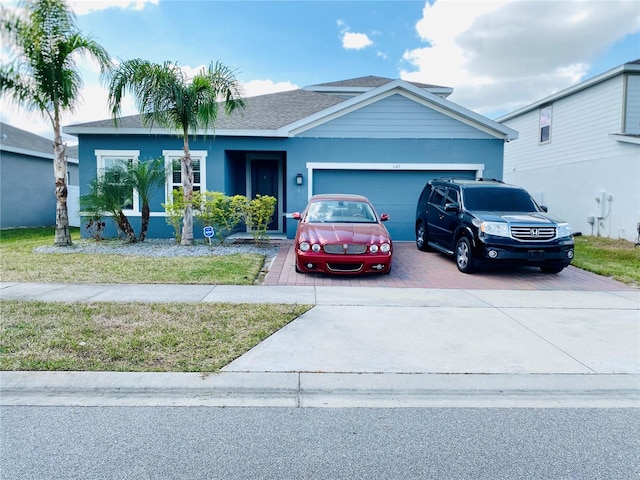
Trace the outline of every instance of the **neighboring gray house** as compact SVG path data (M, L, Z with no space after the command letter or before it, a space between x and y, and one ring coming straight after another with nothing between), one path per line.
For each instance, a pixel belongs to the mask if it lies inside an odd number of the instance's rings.
M52 140L28 132L0 122L0 228L47 226L55 226L56 210L55 183L53 162L54 156ZM69 188L68 199L69 220L71 226L80 226L79 207L79 186L78 147L67 147Z
M587 234L637 241L640 227L640 59L622 65L497 119L501 123L518 131L521 138L505 146L504 180L525 187L553 212L570 222L575 230Z
M452 89L371 76L312 86L296 90L248 98L246 109L227 118L221 114L214 131L200 132L190 139L191 153L195 163L195 188L252 198L257 194L276 196L279 203L269 232L293 238L297 226L290 213L303 209L312 194L332 192L365 194L379 210L392 216L387 226L395 240L413 240L416 201L426 180L441 176L502 178L504 142L517 138L517 132L447 100ZM140 115L123 118L116 129L111 119L65 127L64 131L79 138L80 194L86 193L90 182L100 170L113 164L163 157L171 173L164 190L153 199L149 237L170 237L174 232L166 225L162 203L171 201L171 191L181 185L179 160L182 155L182 139L173 132L143 126ZM140 205L135 200L133 208L127 212L135 229L139 229ZM202 237L202 231L196 230L194 235Z

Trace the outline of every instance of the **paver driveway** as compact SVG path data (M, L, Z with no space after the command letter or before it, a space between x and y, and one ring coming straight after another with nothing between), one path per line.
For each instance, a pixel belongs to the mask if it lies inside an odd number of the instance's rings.
M270 267L264 285L333 286L351 286L459 289L570 290L599 291L622 290L638 290L619 282L590 273L571 266L556 275L542 273L538 268L492 269L482 270L470 275L459 272L453 259L437 252L420 252L413 242L394 242L394 263L392 272L388 275L350 276L333 276L318 274L300 274L295 272L294 263L294 251L292 242L288 241L282 244L278 253Z

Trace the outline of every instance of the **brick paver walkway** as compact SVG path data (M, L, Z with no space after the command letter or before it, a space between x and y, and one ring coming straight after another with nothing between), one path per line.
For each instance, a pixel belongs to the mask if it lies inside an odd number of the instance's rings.
M394 262L392 272L387 275L345 276L332 276L321 274L300 274L295 272L293 244L290 240L281 245L279 252L274 260L264 281L264 285L329 286L357 286L380 287L458 289L505 289L528 290L572 290L595 291L638 290L619 282L587 272L571 266L556 275L543 273L537 268L498 269L493 268L479 271L470 275L459 273L453 259L440 253L419 251L413 242L394 242Z

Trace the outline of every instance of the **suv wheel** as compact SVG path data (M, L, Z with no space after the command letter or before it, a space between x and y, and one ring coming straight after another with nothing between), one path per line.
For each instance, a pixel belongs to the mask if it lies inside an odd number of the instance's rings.
M423 222L419 222L416 228L416 245L419 250L424 251L428 251L428 242L426 233L426 229Z
M461 237L458 241L456 246L455 255L457 266L460 272L467 273L471 273L474 269L471 245L467 237Z

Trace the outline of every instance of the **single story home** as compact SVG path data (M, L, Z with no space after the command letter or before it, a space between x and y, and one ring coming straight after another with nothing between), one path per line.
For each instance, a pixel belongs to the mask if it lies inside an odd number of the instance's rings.
M640 238L640 59L619 66L497 119L501 123L519 132L519 141L505 145L504 180L525 187L554 213L571 223L575 232L639 242Z
M252 197L258 194L277 197L276 213L268 232L293 238L297 224L290 214L303 210L311 195L321 193L351 193L366 195L380 213L389 213L391 218L386 224L394 240L413 240L416 201L426 181L439 176L502 178L504 144L517 138L517 132L447 100L453 89L372 76L310 86L301 89L247 98L247 108L226 117L221 112L214 131L199 131L189 141L195 169L195 189ZM182 139L174 132L144 126L140 115L123 117L116 128L111 119L64 127L64 132L79 137L80 194L86 193L90 182L102 168L119 162L140 161L162 157L170 172L164 190L154 198L148 236L152 238L172 237L174 231L166 224L161 204L170 201L172 190L181 185L179 160L182 155ZM135 229L139 227L140 205L134 200L133 208L127 212ZM202 237L202 229L196 229L193 235Z
M53 162L54 158L53 141L14 127L5 123L0 123L0 228L55 226L56 215L55 183ZM69 221L71 226L80 226L79 205L79 174L78 147L67 147L67 161L68 205Z

